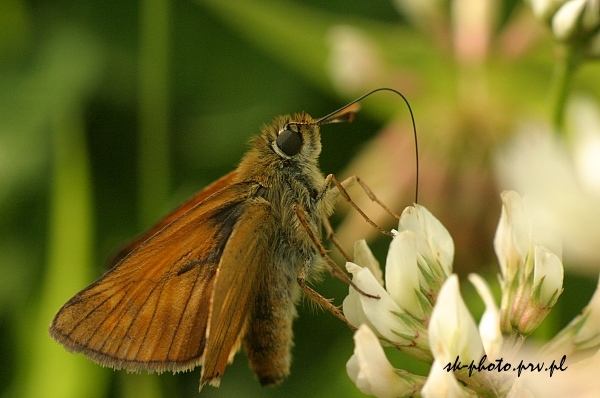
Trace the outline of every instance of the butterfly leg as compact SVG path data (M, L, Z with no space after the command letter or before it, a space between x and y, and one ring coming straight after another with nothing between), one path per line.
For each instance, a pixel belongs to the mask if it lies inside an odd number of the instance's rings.
M369 218L354 202L348 193L346 188L356 183L358 183L371 200L378 204L394 218L399 219L400 217L381 201L366 184L360 178L355 175L351 176L340 182L333 174L329 174L325 179L325 183L321 191L317 197L317 202L322 200L329 201L325 196L332 196L332 202L340 196L348 203L371 225L385 235L393 237L394 235L389 231L382 228ZM336 186L332 188L330 186L332 182ZM334 242L337 247L339 245Z
M340 191L345 200L349 200L349 196L345 188L351 185L356 182L360 185L363 190L372 201L376 203L389 214L393 217L399 220L400 216L393 211L379 199L364 181L357 176L353 175L342 181L343 182L338 181L336 177L332 175L332 181ZM354 205L354 203L350 200L351 204Z
M371 225L383 234L394 237L392 233L382 228L369 218L354 202L351 198L346 189L345 188L357 182L361 186L370 199L378 204L394 218L399 219L399 216L395 213L379 199L375 195L369 187L358 177L354 175L340 182L332 173L326 177L326 183L328 186L332 181L335 187L326 192L330 195L338 196L339 195L348 203Z
M306 262L302 267L297 277L297 281L303 292L313 301L328 311L346 324L352 331L356 330L356 327L350 324L338 307L337 307L331 303L331 300L327 299L306 284L306 271L309 265Z
M345 251L341 244L337 239L334 232L333 228L327 218L326 217L323 221L323 225L327 233L327 235L326 239L332 242L344 257L347 261L352 261L352 257Z
M305 211L301 206L296 204L297 205L293 205L293 209L302 225L303 225L312 242L321 255L326 261L329 267L328 268L329 272L335 277L347 283L357 290L360 293L368 297L379 299L380 297L376 295L372 295L365 292L356 285L350 278L327 253L327 251L311 229L306 218Z

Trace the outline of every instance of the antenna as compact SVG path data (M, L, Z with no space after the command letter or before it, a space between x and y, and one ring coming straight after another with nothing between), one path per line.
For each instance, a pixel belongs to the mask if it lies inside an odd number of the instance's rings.
M413 128L414 141L415 145L415 163L416 167L415 196L415 204L418 200L419 174L419 165L418 144L416 124L412 109L406 97L400 92L391 88L384 87L375 89L366 93L335 111L319 119L315 122L317 125L321 125L331 123L346 122L354 120L354 114L358 111L359 107L357 103L367 97L379 91L390 91L400 96L404 101L409 111Z

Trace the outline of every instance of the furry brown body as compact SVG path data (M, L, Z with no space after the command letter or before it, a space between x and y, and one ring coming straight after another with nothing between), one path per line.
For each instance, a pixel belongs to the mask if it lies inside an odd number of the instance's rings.
M271 126L264 126L262 134L254 138L251 149L242 160L238 168L240 179L256 181L260 184L258 195L271 205L271 218L263 227L269 231L269 238L263 242L271 256L265 270L248 326L244 344L252 368L263 384L278 383L288 375L291 359L290 352L292 344L292 323L296 313L296 304L301 294L297 279L301 268L305 267L308 279L312 279L322 268L323 260L309 238L306 231L293 210L294 205L300 205L306 212L311 229L320 237L322 221L332 213L335 199L325 185L325 179L318 166L318 157L321 151L319 128L307 114L295 115L294 121L306 124L300 126L303 142L302 152L290 159L282 158L270 147L280 130L290 121L290 117L278 117Z

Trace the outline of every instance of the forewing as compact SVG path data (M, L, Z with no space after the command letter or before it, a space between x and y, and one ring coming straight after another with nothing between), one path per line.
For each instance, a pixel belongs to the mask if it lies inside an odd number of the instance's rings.
M111 268L117 264L130 253L156 233L175 220L216 192L228 186L232 185L237 176L237 172L235 170L217 180L197 193L175 209L169 214L163 218L155 225L120 248L112 255L108 262L108 267Z
M217 273L212 302L212 307L207 336L207 344L202 363L201 386L207 382L213 385L218 385L226 366L233 358L241 343L246 325L256 300L258 289L269 287L262 284L265 273L271 265L269 248L275 223L270 204L263 199L257 198L248 204L225 247Z
M94 283L76 295L61 308L50 326L50 335L70 351L83 353L102 365L136 371L142 369L161 372L167 370L178 371L190 369L198 364L204 350L211 298L217 267L224 248L253 191L252 183L238 183L218 191L166 226L140 245L118 264Z

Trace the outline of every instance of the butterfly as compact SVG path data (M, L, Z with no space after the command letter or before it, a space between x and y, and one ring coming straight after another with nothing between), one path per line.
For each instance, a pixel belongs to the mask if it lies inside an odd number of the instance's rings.
M324 176L318 166L321 144L320 128L325 124L352 120L358 107L356 102L376 91L389 89L376 89L317 121L305 113L278 117L251 140L250 148L234 171L222 177L192 197L120 251L111 262L111 268L96 281L67 301L53 319L49 329L49 334L69 351L83 354L103 366L135 372L187 371L201 365L200 387L207 383L218 387L227 366L243 344L251 367L262 386L279 384L289 375L293 342L292 323L297 314L296 305L303 293L345 321L340 310L306 284L326 269L351 284L350 280L328 256L320 241L323 225L331 233L328 219L338 198L347 196L344 186L359 180L355 177L340 183L333 175Z

